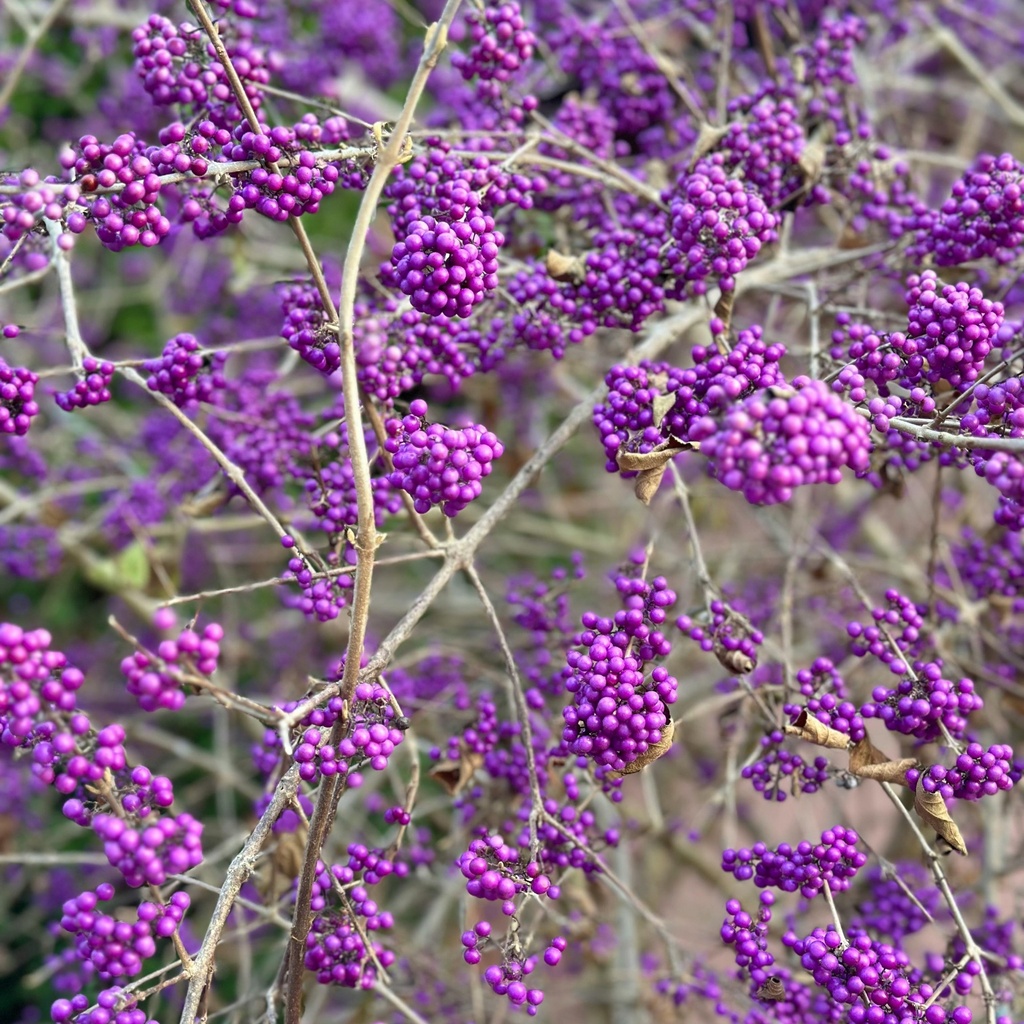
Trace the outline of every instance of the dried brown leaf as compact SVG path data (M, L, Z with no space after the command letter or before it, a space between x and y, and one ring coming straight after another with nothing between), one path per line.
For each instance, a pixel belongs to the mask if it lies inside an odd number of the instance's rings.
M785 997L785 989L781 978L777 976L773 976L766 981L755 993L755 997L762 1000L776 1002L783 1000Z
M267 867L258 874L255 879L256 887L267 906L276 903L292 886L302 868L308 831L305 826L300 825L294 832L273 834L266 845L272 844Z
M864 766L884 763L892 760L872 744L869 738L865 737L850 749L849 769L852 774L858 775Z
M847 749L850 745L850 736L828 726L811 716L806 709L803 709L793 724L785 726L785 733L795 735L808 742L831 749Z
M440 761L430 770L429 775L440 783L450 795L454 796L459 794L469 783L477 769L483 766L483 757L480 753L468 750L460 743L460 756L458 760L448 759Z
M968 850L958 827L949 814L944 798L939 793L928 793L920 786L915 794L915 810L924 822L937 833L940 839L944 840L951 848L966 857Z
M855 773L851 767L851 772L859 777L906 786L906 772L918 763L915 758L907 758L862 765Z
M549 276L558 281L565 281L578 284L583 280L586 270L584 262L580 257L562 253L553 249L548 251L546 258L546 268Z
M637 498L645 505L649 505L657 491L665 474L667 467L667 463L658 467L643 471L638 475L634 487L634 492Z

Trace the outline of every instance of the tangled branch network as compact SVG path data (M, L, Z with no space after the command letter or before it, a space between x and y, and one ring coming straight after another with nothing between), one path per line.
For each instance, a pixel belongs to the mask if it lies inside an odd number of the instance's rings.
M155 0L139 4L11 0L0 12L0 1021L16 1024L350 1024L475 1024L528 1017L624 1024L722 1020L734 1024L1024 1024L1022 746L1024 705L1024 8L1014 0L305 0Z

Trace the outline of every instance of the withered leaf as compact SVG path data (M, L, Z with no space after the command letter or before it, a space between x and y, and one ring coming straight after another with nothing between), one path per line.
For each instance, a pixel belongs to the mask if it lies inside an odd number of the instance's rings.
M676 402L678 396L673 392L666 393L657 395L652 401L653 424L659 428L667 413L672 409Z
M906 772L918 763L915 758L907 758L898 760L887 761L863 765L854 773L860 777L906 786Z
M776 1002L783 1000L785 997L785 989L781 978L777 976L773 976L755 992L755 997L762 1000Z
M850 745L850 737L846 734L832 728L819 721L808 713L807 709L803 709L793 724L785 725L785 733L795 735L806 741L831 749L847 749Z
M864 766L875 764L881 764L892 760L872 744L869 738L865 738L858 742L850 749L849 766L850 772L857 775Z
M666 725L661 731L661 739L658 743L650 745L647 749L634 760L626 765L621 772L609 772L608 776L617 777L622 775L638 773L646 767L665 754L672 745L675 728L675 723L670 718Z
M553 249L548 251L546 258L546 268L549 276L558 281L566 281L578 284L582 282L586 272L584 261L578 256L564 254Z
M949 814L944 798L939 793L928 793L920 786L915 793L915 810L924 822L937 833L940 839L961 855L966 856L968 850L958 827Z
M698 160L717 145L729 132L729 126L715 126L705 121L701 126L695 144L691 166L696 164Z
M254 880L258 891L266 904L271 905L277 902L292 886L302 867L308 832L306 826L300 825L294 832L275 833L269 838L264 848L273 844L270 851L269 864L265 869L257 874Z
M638 475L634 487L635 496L645 505L649 505L654 496L657 492L667 469L667 463L658 467L642 471Z
M440 783L450 795L454 796L459 794L469 783L477 769L483 765L483 755L477 752L467 750L464 745L460 743L460 756L458 760L448 759L441 760L430 770L429 775Z

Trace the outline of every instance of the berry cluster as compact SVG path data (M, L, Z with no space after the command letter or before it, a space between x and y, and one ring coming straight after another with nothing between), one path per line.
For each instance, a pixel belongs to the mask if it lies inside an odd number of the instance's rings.
M467 16L473 46L468 54L457 53L452 56L452 64L467 81L477 78L484 82L504 83L532 57L536 39L522 16L519 4L513 1L496 6L488 7L481 11L471 10Z
M166 18L154 14L132 33L135 72L157 106L180 105L197 113L204 113L221 127L231 127L241 116L225 71L213 47L200 28L186 23L176 26ZM258 110L263 100L259 86L270 82L271 62L261 48L253 44L249 27L245 23L231 22L232 27L222 38L252 106Z
M44 217L55 222L61 222L67 207L75 205L81 194L81 187L76 183L70 184L51 179L44 181L36 170L29 168L17 175L0 174L0 182L4 187L0 197L0 257L5 265L9 260L29 272L41 270L49 263L51 256L50 248L44 240L46 236L40 232L40 218ZM73 245L73 236L67 232L84 230L86 220L82 213L74 214L74 222L69 218L67 224L68 230L58 235L58 247L67 252ZM18 330L15 325L5 325L2 337L17 337Z
M614 365L605 376L608 393L604 401L594 407L593 420L600 434L606 455L606 470L617 472L616 454L621 450L644 453L673 437L680 441L699 440L701 435L711 430L715 421L730 405L760 389L765 389L783 383L779 362L785 353L783 345L764 343L759 325L740 331L732 350L723 353L717 346L695 346L691 349L692 367L680 369L666 362L642 362L636 366ZM676 400L670 405L663 396L674 395ZM624 471L623 477L635 475Z
M861 707L860 712L864 718L878 718L890 730L928 742L939 740L948 736L954 739L962 738L967 726L967 716L982 707L984 702L976 692L973 681L964 677L955 683L942 677L942 664L931 662L926 664L914 663L915 675L903 678L895 688L876 687L872 693L872 699Z
M169 808L174 802L173 784L166 776L154 775L147 766L140 765L130 769L126 766L116 771L111 771L108 777L112 784L110 795L118 801L123 812L127 816L141 820L147 817L157 808ZM78 797L70 797L64 804L62 810L65 817L83 827L89 826L98 805L94 800L84 800Z
M845 946L839 932L831 924L827 929L817 928L801 939L791 928L781 940L799 957L801 965L837 1004L850 1006L845 1019L852 1024L885 1024L908 1021L924 1024L970 1024L973 1018L970 1009L957 1006L950 1015L942 1005L934 1003L922 1012L919 1007L927 1003L934 990L930 985L915 978L908 954L903 950L875 940L866 935L856 936Z
M953 185L951 195L938 210L932 210L922 203L917 203L903 225L903 231L913 232L913 242L907 253L912 260L930 256L938 266L951 266L982 259L993 259L997 263L1007 263L1015 258L1024 236L1024 171L1018 161L1007 152L998 157L983 153L968 172Z
M867 860L867 855L856 848L859 837L855 831L838 825L824 831L818 844L802 841L795 847L785 843L773 850L760 841L751 847L737 850L729 848L723 851L722 868L740 880L752 879L759 888L776 887L785 892L799 892L807 899L813 898L827 884L833 893L848 888L852 879Z
M495 229L493 217L477 214L453 223L427 215L408 224L404 238L396 242L392 252L393 281L409 299L413 308L429 315L466 318L471 314L473 307L497 287L498 252L504 241L504 235Z
M54 394L54 399L59 408L67 412L104 403L111 400L110 384L114 374L114 365L108 361L101 361L89 356L84 359L82 365L83 376L69 391Z
M805 700L802 705L788 704L784 706L784 712L795 717L805 710L816 719L832 729L849 735L851 742L856 743L865 738L866 732L863 720L856 706L847 697L845 682L836 667L830 659L822 657L815 660L809 669L801 669L796 674L795 679Z
M187 674L210 676L216 671L224 629L217 623L208 623L200 634L189 628L182 629L176 640L162 640L154 653L141 649L121 661L121 670L127 681L126 690L136 697L140 707L145 711L155 711L160 709L179 710L185 702L184 682ZM170 628L174 621L172 616L160 616L159 624Z
M112 814L97 814L92 820L92 829L103 841L105 854L110 864L121 872L129 886L163 885L168 874L181 874L202 862L201 834L204 826L190 814L183 812L175 816L160 817L140 828L135 828L123 819Z
M701 650L714 654L723 667L736 674L746 674L754 670L757 664L760 646L765 640L761 630L755 629L745 617L735 612L726 602L716 599L709 603L707 616L702 616L697 622L690 615L680 615L676 621L677 628L700 646Z
M310 906L317 912L306 940L305 967L316 973L318 982L352 988L371 988L378 979L378 965L385 969L395 962L395 954L375 941L368 943L365 935L393 928L394 921L390 912L380 910L366 888L392 872L395 865L364 847L350 847L350 860L348 866L334 865L330 868L318 861ZM333 906L330 897L341 890L341 886L347 887L339 906ZM361 873L363 884L356 884L357 873ZM371 860L376 870L369 867Z
M793 381L793 389L778 389L774 396L755 394L734 406L710 434L701 440L701 453L707 456L709 473L730 489L741 491L751 504L773 504L788 500L797 486L819 483L837 484L847 466L859 474L867 471L871 449L869 422L820 381L800 376Z
M288 595L283 598L286 605L299 609L306 616L324 622L336 619L348 602L349 593L354 585L354 577L348 568L337 571L341 566L337 555L331 551L325 571L318 571L307 556L299 554L289 559L286 571L282 575L282 579L296 582L301 590L300 595ZM354 552L347 546L344 553L348 564L354 565Z
M482 492L481 480L492 472L494 461L504 453L504 444L481 424L458 429L426 421L427 403L419 398L410 404L410 414L401 419L389 418L384 425L388 435L383 447L391 455L394 468L388 478L393 486L404 490L412 497L416 511L422 514L439 505L445 516L454 517Z
M704 294L710 286L717 286L723 291L733 291L735 279L764 245L774 240L778 221L752 184L737 177L730 177L722 165L721 155L699 162L692 172L679 176L675 189L665 194L665 200L670 204L670 243L664 255L668 272L677 280L673 297Z
M753 788L767 800L779 802L783 801L790 795L816 793L832 775L830 763L826 757L819 755L809 764L797 753L784 749L785 734L780 730L773 730L760 739L760 757L741 768L741 777L750 781ZM788 779L789 793L785 788Z
M147 360L143 367L149 374L147 386L170 397L175 404L183 408L198 402L212 402L217 391L227 386L222 369L228 357L223 353L208 354L201 351L200 343L193 334L183 333L171 338L165 345L160 359Z
M729 899L724 907L729 916L724 920L720 930L720 936L724 944L734 947L736 964L742 970L747 971L754 986L759 987L768 982L772 976L769 971L776 961L767 946L768 926L772 918L772 907L775 901L774 893L764 891L760 894L757 918L753 917L743 909L739 899Z
M850 639L849 648L851 653L858 657L870 655L886 665L891 673L901 675L907 672L907 666L904 656L913 657L922 653L929 636L923 631L926 606L920 606L895 588L888 588L885 593L885 605L872 608L871 615L875 624L866 626L856 621L847 622L846 631Z
M971 288L965 283L940 287L934 271L927 270L919 275L913 275L907 280L908 326L906 334L900 336L898 346L909 359L919 355L928 363L923 377L933 384L945 381L960 389L973 382L982 372L986 358L995 346L997 334L1003 322L1004 310L1002 303L986 299L978 288Z
M154 1020L150 1019L144 1011L136 1006L135 996L120 987L114 987L101 991L96 1000L98 1009L89 1011L90 999L82 992L70 999L62 998L55 1001L51 1008L51 1020L56 1024L159 1024Z
M94 135L82 136L61 163L75 174L83 197L66 216L67 230L73 234L81 233L90 219L95 227L97 237L105 247L115 252L136 245L149 248L158 244L171 232L171 223L157 205L161 186L159 174L182 169L175 162L180 153L169 144L177 137L173 125L161 131L158 146L145 147L132 133L121 134L111 143L103 143ZM208 168L205 160L196 161L182 157L193 174L205 174Z
M309 120L300 121L294 127L261 125L259 133L253 132L246 121L238 124L230 135L233 141L222 147L227 159L235 161L258 160L277 165L284 157L291 165L275 170L260 166L235 178L235 190L228 203L228 212L240 218L244 209L252 209L271 220L284 222L290 217L317 213L322 200L333 192L342 177L340 163L323 161L309 146L313 145L336 144L348 137L345 122L335 116L320 124L312 115ZM198 137L191 142L194 151Z
M466 891L475 898L501 902L503 914L511 917L516 913L515 897L527 891L554 899L560 895L559 886L553 886L550 879L536 862L522 864L519 850L505 842L502 836L497 834L473 840L457 862L458 868L467 880Z
M929 872L919 863L907 861L886 868L876 865L869 867L863 877L865 892L857 902L856 911L849 924L851 934L862 933L892 940L893 945L902 946L905 938L918 932L941 915L942 897Z
M568 651L563 675L565 688L572 696L572 702L563 711L564 728L562 738L569 752L593 760L597 766L620 772L649 749L661 743L669 720L668 706L676 701L677 681L659 664L646 673L648 663L667 656L672 646L659 630L677 596L662 576L648 581L621 572L614 581L625 605L612 620L587 611L582 618L583 630L574 640L579 649Z
M26 368L10 367L0 356L0 432L9 435L24 436L28 431L32 420L40 411L34 395L39 376Z
M98 977L104 980L133 977L142 970L143 962L157 952L154 936L167 938L176 933L190 902L188 894L182 891L171 896L167 905L144 901L137 909L135 923L117 919L97 909L99 902L111 900L116 892L110 883L102 883L95 891L87 890L75 898L64 903L60 927L75 936L75 946L78 957L94 966Z
M953 768L935 764L923 770L913 769L907 772L907 784L914 790L919 784L925 792L938 793L946 800L955 799L975 800L1011 789L1020 776L1019 768L1015 770L1012 747L998 743L986 749L979 743L972 741L958 757Z

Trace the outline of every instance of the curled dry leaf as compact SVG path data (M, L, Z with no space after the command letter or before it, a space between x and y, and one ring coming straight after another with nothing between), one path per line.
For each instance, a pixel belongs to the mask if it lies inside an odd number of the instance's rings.
M915 810L924 822L937 833L938 837L961 855L966 856L968 850L958 827L949 814L944 798L939 793L928 793L920 786L915 794Z
M694 148L691 167L695 166L702 156L714 148L729 132L729 126L715 126L705 121L701 126Z
M476 771L483 765L483 755L474 751L468 751L460 742L460 755L458 760L448 759L441 760L430 770L429 775L440 783L450 795L457 795L466 787Z
M906 774L908 770L916 766L918 762L913 758L901 759L863 765L854 773L860 777L900 785L906 785Z
M270 847L269 864L256 876L255 883L258 891L267 905L272 905L291 889L302 868L308 831L304 825L300 825L294 832L272 834L263 848Z
M776 1002L783 1000L785 997L785 989L781 978L777 976L773 976L766 981L755 993L755 997L761 1000Z
M847 749L851 742L849 736L824 724L809 714L807 709L803 709L793 724L785 726L784 731L788 734L797 736L805 741L831 749Z
M558 281L565 281L577 284L581 283L586 273L586 268L583 260L578 256L564 254L553 249L548 251L546 258L546 268L549 276Z
M623 775L638 773L663 755L672 745L675 727L675 723L670 718L662 732L662 738L658 743L651 745L633 761L626 765L622 772L608 772L609 777L619 777Z
M868 765L885 763L892 759L876 748L866 736L850 749L849 768L850 772L856 775L860 774L862 768Z
M667 468L667 464L640 472L636 480L634 487L635 496L645 505L649 505L654 496L659 488Z
M750 656L739 650L728 650L723 645L715 643L714 652L717 659L722 666L732 673L739 675L749 674L756 667L756 663Z

